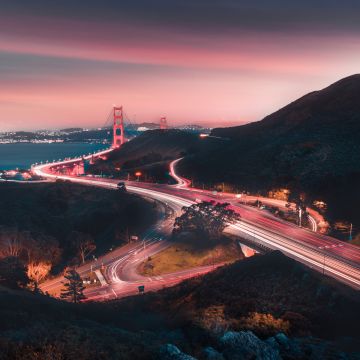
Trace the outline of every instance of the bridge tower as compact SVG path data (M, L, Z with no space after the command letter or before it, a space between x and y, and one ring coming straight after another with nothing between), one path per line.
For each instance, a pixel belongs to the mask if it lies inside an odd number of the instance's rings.
M83 159L79 162L75 163L72 169L72 170L69 175L78 176L84 175L85 173L85 160Z
M168 126L167 122L166 117L161 117L160 120L160 128L161 130L165 130L169 127Z
M120 107L115 107L114 105L113 112L113 142L112 147L115 148L119 148L126 141L124 132L124 128L123 111L122 106Z

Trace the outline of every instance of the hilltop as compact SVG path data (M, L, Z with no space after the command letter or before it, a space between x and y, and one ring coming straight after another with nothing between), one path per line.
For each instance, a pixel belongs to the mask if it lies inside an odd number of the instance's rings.
M276 136L291 135L293 131L297 130L302 134L309 129L315 132L314 138L323 132L319 127L339 126L339 120L343 125L359 127L360 109L360 74L356 74L340 80L322 90L312 92L291 103L270 115L266 116L263 120L240 126L213 129L212 134L216 136L226 137L236 139L243 139L244 136Z

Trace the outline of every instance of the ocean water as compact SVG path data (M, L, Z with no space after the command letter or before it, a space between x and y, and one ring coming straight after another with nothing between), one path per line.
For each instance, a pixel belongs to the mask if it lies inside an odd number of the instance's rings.
M109 145L104 144L78 143L46 143L42 144L26 143L15 143L13 144L0 144L0 169L6 170L18 168L23 169L28 169L33 163L43 161L51 161L65 158L66 157L71 157L78 156L109 148Z

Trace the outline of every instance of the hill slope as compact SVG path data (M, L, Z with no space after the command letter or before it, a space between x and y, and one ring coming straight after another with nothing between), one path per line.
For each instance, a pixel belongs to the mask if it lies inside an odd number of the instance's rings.
M271 131L270 136L280 136L296 130L303 134L307 129L324 133L319 127L328 127L333 126L338 127L340 120L343 125L354 126L359 126L360 110L360 74L356 74L343 79L322 90L312 92L291 103L260 121L241 126L226 128L218 128L213 130L213 135L240 139L244 136L261 135L265 135L265 131Z
M278 252L256 256L219 269L205 276L186 281L174 287L157 292L105 303L85 303L78 306L22 291L7 290L0 286L0 359L7 359L120 359L183 359L182 357L158 356L158 350L163 344L171 343L200 359L211 359L203 355L203 350L211 346L222 352L226 360L238 358L233 355L251 350L251 344L246 343L242 349L233 348L234 344L224 343L224 338L235 335L230 330L240 331L249 329L263 339L284 331L290 336L301 337L291 342L282 334L279 345L271 338L256 346L271 346L273 352L279 348L284 359L338 359L353 359L338 349L350 352L359 351L359 298L357 293L315 273ZM310 335L319 336L327 341L316 340Z
M311 200L318 198L327 202L334 218L341 217L359 223L355 208L360 199L360 126L360 73L341 80L322 90L310 93L258 122L236 127L214 129L212 135L231 139L215 150L206 149L194 156L187 158L181 166L182 172L202 182L211 182L224 181L252 191L263 191L279 187L287 187L296 192L305 191Z
M0 191L1 205L0 210L0 259L8 253L2 254L4 247L2 241L9 236L16 236L24 242L26 247L28 235L34 239L46 238L47 248L51 239L55 240L60 250L59 260L53 253L52 258L53 265L57 264L56 271L60 271L71 262L78 261L78 251L75 243L77 234L80 233L88 239L92 239L97 247L93 254L99 255L107 252L110 247L123 245L127 241L126 236L127 232L139 234L153 224L156 220L156 210L151 203L139 197L126 193L114 192L99 188L93 188L71 183L64 182L32 184L20 184L9 182L0 182ZM23 261L29 261L21 244Z

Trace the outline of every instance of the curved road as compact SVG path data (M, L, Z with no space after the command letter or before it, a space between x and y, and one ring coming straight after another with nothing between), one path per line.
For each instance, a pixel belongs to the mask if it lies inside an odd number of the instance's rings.
M266 212L241 204L234 194L215 195L211 192L197 189L189 188L189 181L176 174L175 167L179 159L171 163L170 172L179 183L174 186L136 182L127 182L127 191L157 200L170 206L175 212L179 212L182 206L188 206L198 201L208 200L224 201L229 202L234 210L241 214L242 219L239 223L229 226L225 231L243 238L259 246L281 251L288 256L322 273L332 277L357 289L360 289L360 249L356 247L333 238L308 230L278 219ZM88 295L90 299L101 299L128 295L137 292L137 285L145 285L146 290L157 289L174 284L188 277L212 270L212 267L193 269L174 274L158 277L149 278L139 277L134 270L140 261L168 246L166 238L172 225L172 220L161 221L145 237L145 250L142 244L134 244L124 249L118 249L119 254L107 254L109 258L104 260L104 265L107 265L106 277L110 283L101 289L89 290ZM101 179L89 177L77 177L58 175L52 173L51 167L65 164L62 162L32 167L35 173L49 179L54 179L58 178L87 185L116 189L117 180L111 179ZM43 286L43 290L52 285L47 282Z
M138 286L145 285L145 291L151 291L158 290L162 288L172 286L184 280L213 270L216 266L213 265L194 268L160 276L148 277L139 275L136 270L138 266L142 261L167 248L171 244L167 239L171 233L174 219L181 211L182 206L188 206L190 203L159 194L144 194L141 189L132 189L133 192L159 201L163 208L161 215L157 223L142 236L142 241L128 244L92 261L77 268L78 273L83 277L89 275L91 271L97 272L101 269L107 283L99 287L90 287L86 289L85 294L88 301L102 301L132 295L138 293ZM40 285L41 290L55 296L59 296L60 291L63 286L64 277L60 276L45 282ZM96 181L96 185L112 189L116 189L116 185L112 182L110 187L108 183L104 184L100 181ZM128 191L131 191L131 187L128 187ZM71 179L74 181L79 179Z

